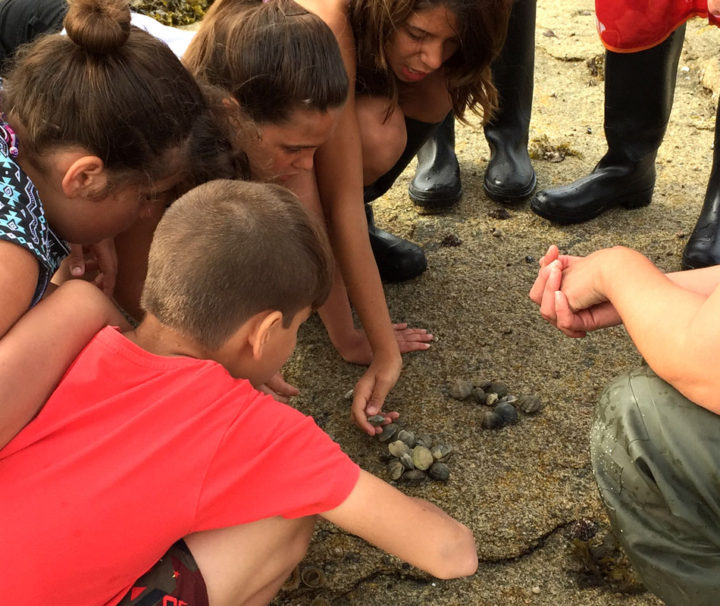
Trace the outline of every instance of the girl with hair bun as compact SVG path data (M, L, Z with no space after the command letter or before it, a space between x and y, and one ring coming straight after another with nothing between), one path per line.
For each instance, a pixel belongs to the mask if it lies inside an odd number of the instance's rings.
M191 154L197 149L194 140L211 126L210 108L200 88L167 46L130 23L130 9L124 0L73 0L64 21L67 35L49 34L20 49L4 80L0 100L0 154L3 188L0 205L0 337L26 310L40 299L68 250L68 243L91 245L113 237L127 227L143 212L152 208L155 197L186 180L191 171Z

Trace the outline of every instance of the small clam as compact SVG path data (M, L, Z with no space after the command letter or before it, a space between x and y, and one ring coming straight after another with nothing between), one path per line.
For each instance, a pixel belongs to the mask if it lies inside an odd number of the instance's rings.
M388 446L388 451L394 456L399 458L404 454L410 454L410 447L404 442L400 440L391 442Z
M412 457L410 453L403 453L399 458L400 462L403 464L405 468L410 470L414 469L414 465Z
M472 382L464 379L456 379L449 384L449 393L454 399L461 400L465 400L471 395L473 388Z
M415 468L423 471L428 469L433 463L434 459L429 449L423 446L415 446L412 452L412 460Z
M499 402L506 402L511 404L515 404L518 400L518 396L509 394L504 396L499 399Z
M426 473L419 470L413 469L405 472L401 479L410 483L420 483L426 479Z
M423 446L429 449L432 447L432 437L428 434L421 434L416 437L415 446Z
M446 481L449 479L450 471L447 465L440 462L436 462L429 468L428 473L429 477L435 480L442 481Z
M498 429L503 426L503 422L501 417L496 413L492 410L483 410L481 418L481 423L484 428L489 429Z
M391 423L382 427L382 433L377 435L380 442L387 442L396 436L400 428L396 425Z
M439 460L443 459L447 457L452 453L452 449L449 445L439 444L430 449L434 459Z
M388 474L391 480L399 480L405 470L404 465L397 459L393 459L388 463L387 468Z
M497 394L498 398L501 398L505 396L509 393L508 387L504 383L496 382L492 382L489 387L489 388L485 390Z
M309 566L302 569L300 575L303 584L310 588L318 588L324 586L326 583L326 579L324 573L321 569L314 566Z
M483 389L479 387L475 387L473 390L473 398L477 404L481 404L481 405L486 403L487 395Z
M504 424L514 424L518 422L519 418L517 411L514 406L510 403L506 402L498 402L493 411L500 416Z
M498 401L499 397L496 393L492 392L488 392L486 397L485 404L489 406L492 406Z
M385 417L382 415L374 415L367 418L368 423L376 427L381 425L385 422Z
M520 396L516 404L517 408L523 412L527 414L533 414L539 411L542 407L542 402L537 396L533 395L524 395Z
M397 439L402 441L406 443L410 448L414 447L416 441L414 432L405 430L400 430L397 435Z

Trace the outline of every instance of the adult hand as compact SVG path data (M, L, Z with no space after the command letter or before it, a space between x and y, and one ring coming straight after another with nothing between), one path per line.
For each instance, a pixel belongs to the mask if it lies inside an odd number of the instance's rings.
M299 392L299 390L285 381L281 373L277 372L264 384L260 386L259 390L271 396L276 400L280 402L287 403L291 397L296 396Z
M70 244L70 253L66 261L70 275L74 278L83 278L95 284L108 296L112 296L114 290L118 267L117 256L113 239L109 238L92 245L85 246L74 244Z
M386 396L398 380L402 365L402 358L398 355L377 355L366 372L358 381L354 389L351 416L352 420L364 431L370 435L375 435L382 432L382 427L375 427L366 421L368 417L380 414L386 417L385 424L393 421L399 417L399 412L381 412Z

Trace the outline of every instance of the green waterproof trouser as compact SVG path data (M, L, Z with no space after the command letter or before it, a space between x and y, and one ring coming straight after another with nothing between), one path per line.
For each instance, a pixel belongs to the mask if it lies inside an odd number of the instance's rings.
M633 565L647 587L670 606L717 606L720 602L720 417L691 402L647 367L643 367L612 380L602 395L591 431L590 449L594 473L613 528Z

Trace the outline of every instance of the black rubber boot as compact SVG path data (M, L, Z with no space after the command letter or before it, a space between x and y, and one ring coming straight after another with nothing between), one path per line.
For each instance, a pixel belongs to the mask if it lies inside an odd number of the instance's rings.
M460 170L454 149L455 142L454 113L450 112L435 132L417 152L417 167L415 175L408 189L411 200L425 212L439 212L456 203L462 195L462 188L460 178Z
M427 263L423 249L413 243L393 235L376 227L374 223L373 213L369 203L385 194L404 170L421 147L440 125L436 123L426 123L405 117L407 136L406 148L394 166L384 175L363 189L370 241L381 278L388 282L400 282L416 277L426 270Z
M579 223L593 218L613 207L637 208L650 204L655 182L655 159L664 135L672 106L678 62L684 38L684 24L660 45L641 52L625 54L606 52L605 112L605 134L609 149L590 174L568 185L539 192L531 201L531 209L540 216L561 224Z
M682 259L682 265L684 269L692 269L720 264L720 104L716 116L713 161L711 173L706 192L704 203L694 230L685 248Z
M537 181L527 150L533 94L536 0L518 0L513 5L509 21L507 37L502 50L492 67L493 81L499 92L499 107L491 122L485 125L484 130L491 152L491 157L484 175L484 191L493 200L505 203L515 203L525 199L533 193Z

